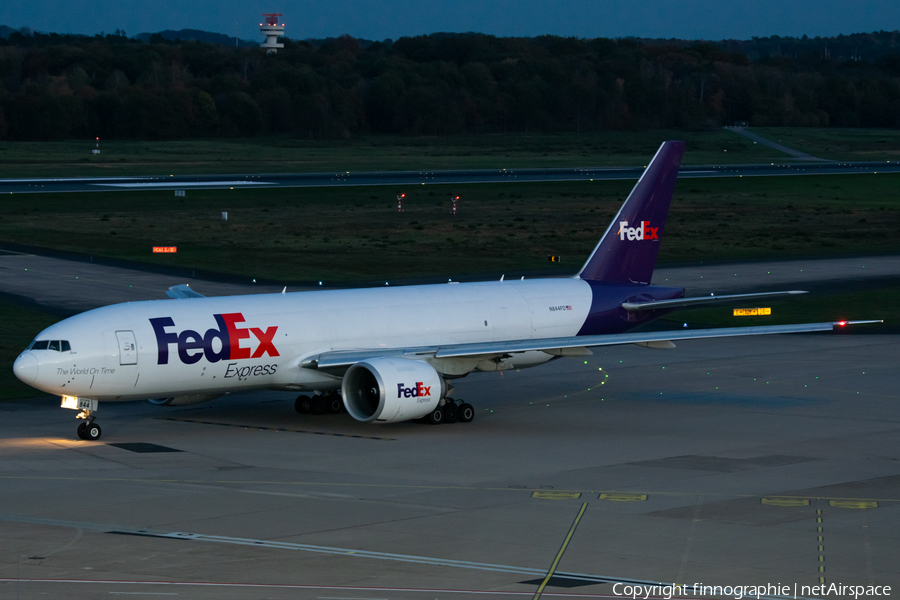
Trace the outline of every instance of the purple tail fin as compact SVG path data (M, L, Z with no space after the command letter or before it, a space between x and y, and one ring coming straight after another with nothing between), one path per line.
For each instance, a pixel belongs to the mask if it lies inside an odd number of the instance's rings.
M577 276L583 279L627 283L650 283L656 260L684 148L684 141L666 141L661 146L612 222Z

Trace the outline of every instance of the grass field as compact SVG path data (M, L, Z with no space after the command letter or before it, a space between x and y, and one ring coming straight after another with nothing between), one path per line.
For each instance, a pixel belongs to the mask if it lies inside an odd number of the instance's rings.
M434 137L360 137L345 141L326 140L322 141L273 138L147 142L102 141L100 156L91 155L93 141L29 142L0 142L0 178L88 176L302 172L515 168L534 167L629 166L646 165L664 139L683 139L688 143L684 164L762 163L789 158L781 153L729 132L718 130L709 132L657 131L639 132L601 132L589 134L523 134Z
M900 130L885 129L843 128L753 128L752 131L765 138L791 148L802 151L819 158L843 161L900 161Z
M631 181L499 184L462 186L419 186L407 191L403 214L396 211L395 188L347 188L189 191L187 197L177 198L169 191L12 195L0 198L0 241L286 282L382 281L400 278L463 278L483 274L511 276L546 269L573 273L591 251L635 182ZM845 176L766 177L683 180L678 183L660 255L661 264L892 253L900 252L900 175L851 175ZM151 246L177 245L177 254L151 255ZM458 215L450 215L450 194L461 195ZM560 264L547 263L547 255L563 256ZM221 220L221 211L230 213L227 223Z
M309 140L273 137L245 139L158 141L149 142L102 140L100 156L92 156L93 141L28 142L0 142L0 178L300 172L517 168L536 167L636 166L645 165L664 139L683 139L687 143L684 164L742 164L792 160L789 156L725 130L703 132L665 131L544 134L494 134L440 137L359 136L348 140ZM900 130L869 129L755 128L755 132L769 139L822 158L837 160L900 160Z
M45 394L20 382L14 375L12 371L12 365L15 359L30 342L38 332L60 320L60 318L0 301L0 400L40 396Z

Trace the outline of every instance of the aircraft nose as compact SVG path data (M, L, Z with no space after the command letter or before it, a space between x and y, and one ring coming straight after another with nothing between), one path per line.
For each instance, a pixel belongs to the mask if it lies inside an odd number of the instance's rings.
M30 352L24 352L15 361L13 367L14 373L18 379L27 384L31 384L37 379L38 371L38 362L35 356Z

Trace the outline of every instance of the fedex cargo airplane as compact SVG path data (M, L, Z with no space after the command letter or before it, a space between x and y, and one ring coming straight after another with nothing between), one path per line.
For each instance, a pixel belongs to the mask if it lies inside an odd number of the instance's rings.
M679 307L803 293L794 291L684 298L684 289L650 284L684 147L683 141L664 142L578 274L570 278L500 281L206 298L184 285L169 288L170 300L123 303L95 309L64 320L42 331L13 364L17 378L46 393L62 396L62 406L78 410L80 439L97 440L102 432L94 417L100 402L148 400L161 404L182 405L208 401L229 392L260 390L300 391L294 407L301 413L344 410L361 422L386 423L418 419L434 423L473 420L474 407L451 399L452 380L469 374L537 366L559 357L589 355L591 347L626 344L665 348L677 340L831 330L848 322L636 333L627 332Z

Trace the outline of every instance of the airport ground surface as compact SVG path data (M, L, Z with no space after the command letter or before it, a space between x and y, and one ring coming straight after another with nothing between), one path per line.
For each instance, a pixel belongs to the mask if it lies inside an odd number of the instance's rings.
M102 406L97 416L105 435L99 443L76 441L74 416L51 398L1 403L5 426L0 433L0 598L95 598L116 595L174 595L193 598L460 598L533 596L555 563L556 573L543 594L614 596L616 580L736 585L844 583L900 586L900 414L897 391L898 335L815 335L682 342L670 352L628 346L602 349L585 359L562 359L529 371L473 375L456 383L456 395L477 406L472 424L365 426L345 415L297 416L290 394L269 393L229 396L208 404L176 408L137 403ZM180 278L41 257L8 254L0 257L0 291L70 312L117 301L157 298ZM657 270L655 282L686 285L690 294L894 277L900 274L900 258L888 257ZM198 282L193 286L204 294L238 293L248 287Z

